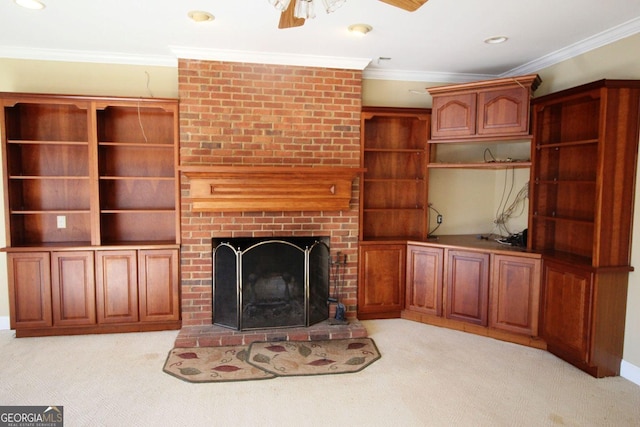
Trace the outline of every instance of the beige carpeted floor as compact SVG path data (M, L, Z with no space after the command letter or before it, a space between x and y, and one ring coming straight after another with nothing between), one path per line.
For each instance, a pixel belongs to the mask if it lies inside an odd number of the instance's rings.
M640 387L620 377L596 380L546 352L460 332L395 319L363 322L383 357L360 373L340 375L277 378L267 381L195 384L184 382L163 372L161 368L178 332L14 339L12 331L0 331L0 405L63 405L66 426L401 426L640 426Z

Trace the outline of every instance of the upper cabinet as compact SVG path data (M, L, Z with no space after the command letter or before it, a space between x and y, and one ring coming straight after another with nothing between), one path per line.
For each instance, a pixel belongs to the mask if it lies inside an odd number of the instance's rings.
M434 87L427 89L433 98L432 111L431 137L433 141L452 142L460 141L479 140L512 139L529 135L529 106L532 93L537 88L541 81L538 75L523 76L455 85Z

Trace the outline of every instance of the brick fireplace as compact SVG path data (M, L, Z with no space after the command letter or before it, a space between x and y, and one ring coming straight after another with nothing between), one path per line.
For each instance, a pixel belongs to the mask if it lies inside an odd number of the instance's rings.
M354 70L179 59L180 122L180 168L195 170L215 166L251 167L338 168L358 168L360 164L359 138L362 70ZM191 182L194 178L181 173L181 296L183 328L212 325L212 237L329 236L331 254L339 252L347 256L348 263L344 271L341 298L346 307L347 319L355 320L357 299L358 179L353 180L351 199L343 210L289 210L265 212L206 211L194 209Z

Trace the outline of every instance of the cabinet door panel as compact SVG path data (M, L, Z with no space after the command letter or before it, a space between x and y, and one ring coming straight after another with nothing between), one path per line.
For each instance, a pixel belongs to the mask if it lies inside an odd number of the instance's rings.
M543 336L549 344L562 348L564 352L572 354L579 360L588 362L590 335L590 310L592 294L592 276L588 271L559 267L546 262L544 276L544 295Z
M514 256L494 255L492 267L491 300L490 304L491 312L490 326L500 329L532 336L537 336L538 332L540 276L540 260Z
M139 289L139 302L140 318L141 322L150 321L179 320L180 314L178 280L178 250L140 250L138 254Z
M522 87L517 87L509 89L505 88L497 90L485 91L478 92L478 126L477 133L480 135L495 135L524 134L528 133L529 95L529 90Z
M447 292L446 317L451 319L463 321L484 326L488 324L488 279L489 254L454 250L447 250L446 282Z
M404 307L405 267L405 245L380 244L378 245L361 245L359 262L360 266L358 293L358 313L385 313L399 317L401 311Z
M442 289L443 267L443 249L409 245L407 253L407 285L406 308L408 310L439 316L442 316Z
M12 329L35 327L52 327L51 291L50 260L49 253L34 252L36 253L8 253L8 260L9 299L11 312L10 320Z
M134 322L138 321L138 297L136 251L132 250L125 251L100 251L96 253L96 265L97 270L96 279L98 323L113 323Z
M476 133L476 103L477 97L476 93L466 93L446 96L434 96L433 100L432 117L432 127L431 132L432 138L446 138L472 136Z
M87 325L96 324L94 267L93 252L89 251L79 252L53 252L51 260L52 274L52 298L53 320L54 326L66 326Z

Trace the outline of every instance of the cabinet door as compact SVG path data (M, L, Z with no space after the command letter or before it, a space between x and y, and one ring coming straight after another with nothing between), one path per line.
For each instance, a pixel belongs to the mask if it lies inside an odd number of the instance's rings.
M551 348L558 348L563 355L568 355L580 361L588 362L590 335L590 315L591 309L593 276L591 272L549 262L545 262L544 273L543 336Z
M50 259L49 253L43 252L8 253L8 270L10 313L11 329L46 327L52 326L51 292Z
M408 245L407 250L407 264L406 309L417 312L438 316L442 316L443 254L444 250L440 248L426 247L414 245Z
M468 137L476 134L476 106L477 96L475 92L452 95L433 96L431 137L434 139L445 138Z
M96 295L98 323L125 323L138 321L138 297L136 251L131 249L122 251L97 251L96 256Z
M80 251L78 252L53 252L51 256L52 280L52 298L53 320L54 326L68 326L89 325L96 324L94 267L93 251Z
M145 322L153 321L180 320L179 289L178 250L170 249L156 249L154 250L140 250L138 254L139 300L140 321Z
M359 275L358 298L358 317L363 319L399 317L404 304L405 273L406 269L405 260L406 246L402 244L379 244L367 245L361 244L359 250Z
M456 250L447 250L446 267L446 277L445 281L447 289L446 318L487 326L488 322L488 310L489 254L485 253Z
M541 266L540 259L495 254L492 263L491 300L490 305L491 309L490 326L499 329L532 336L538 336L539 302L539 297Z
M504 88L493 90L480 91L478 94L478 123L477 134L487 136L496 135L527 134L529 129L529 89L517 86L512 88Z

